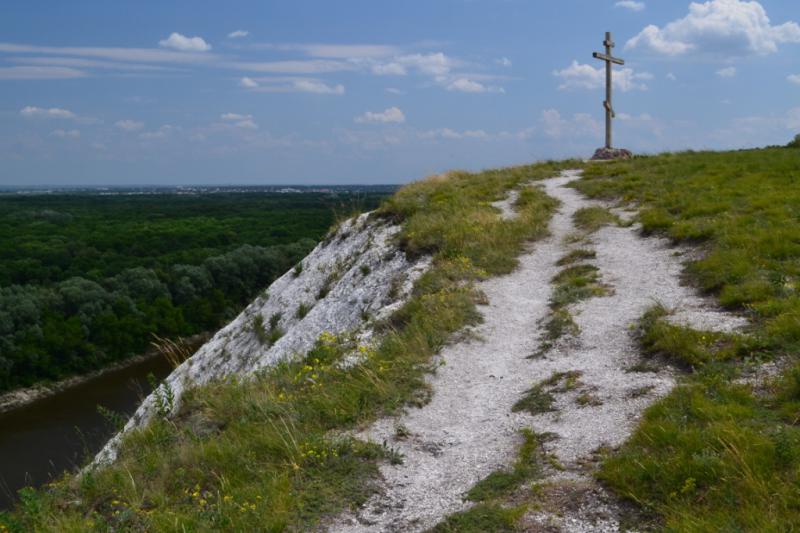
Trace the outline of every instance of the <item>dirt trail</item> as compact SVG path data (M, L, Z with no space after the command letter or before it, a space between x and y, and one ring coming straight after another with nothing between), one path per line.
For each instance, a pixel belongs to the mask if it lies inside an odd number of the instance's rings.
M563 203L550 225L551 236L533 244L513 273L482 282L479 287L488 297L489 305L480 308L485 321L474 329L475 337L446 347L440 355L443 366L430 379L434 394L430 403L396 418L379 420L360 437L387 444L404 455L403 465L383 465L384 489L355 514L341 517L330 527L330 531L416 531L430 528L449 514L467 509L463 494L493 471L512 464L525 427L538 433L551 432L556 436L544 446L565 469L551 472L553 508L523 518L530 528L547 527L569 531L618 531L619 510L614 503L591 479L591 456L601 446L618 446L629 436L643 410L675 385L671 370L665 368L653 373L629 371L641 359L629 329L656 301L677 311L685 322L699 321L705 329L731 330L743 325L740 319L716 311L711 304L680 283L682 267L681 252L661 239L639 237L636 227L605 227L578 244L568 244L575 231L571 216L580 208L597 204L564 185L580 176L576 170L541 183L547 193ZM594 249L598 256L593 261L610 293L570 307L581 334L557 343L543 358L528 358L538 350L542 322L548 314L552 278L560 269L555 262L577 247ZM531 386L560 372L579 372L575 387L555 393L555 411L534 416L524 412L512 413L512 407ZM502 216L509 216L506 204L502 205ZM398 437L397 427L409 435ZM559 507L558 501L571 503Z

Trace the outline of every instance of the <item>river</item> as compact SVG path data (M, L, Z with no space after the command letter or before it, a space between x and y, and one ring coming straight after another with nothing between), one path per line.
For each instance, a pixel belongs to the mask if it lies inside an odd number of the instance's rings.
M159 380L169 374L171 366L163 357L158 356L126 368L110 372L52 396L0 415L0 510L9 508L16 499L17 490L28 485L38 486L60 476L65 471L72 470L84 464L88 456L96 453L114 432L110 423L97 411L98 404L117 413L132 414L141 400L151 389L147 377L151 373Z

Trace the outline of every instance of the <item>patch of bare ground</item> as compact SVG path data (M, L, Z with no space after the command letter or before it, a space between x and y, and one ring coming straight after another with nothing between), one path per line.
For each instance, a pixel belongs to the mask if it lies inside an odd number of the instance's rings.
M554 436L541 444L550 465L532 486L529 480L507 500L496 502L503 506L526 505L517 525L527 531L616 531L628 529L631 522L647 527L594 480L597 450L617 448L629 437L644 409L669 392L675 384L674 370L664 365L650 365L647 372L630 372L643 361L631 331L644 312L657 302L670 309L688 325L699 324L704 330L729 331L742 326L742 319L721 312L681 281L682 259L665 239L641 237L637 226L606 225L587 235L576 231L572 217L581 208L606 206L589 200L565 185L580 176L576 170L543 182L547 193L561 201L562 206L551 222L550 235L521 256L518 269L506 276L490 279L478 284L489 305L482 307L483 323L474 329L475 335L445 347L440 353L441 365L429 381L433 393L430 402L397 418L380 420L360 434L362 438L386 444L404 457L403 463L382 465L383 488L363 506L329 523L331 531L419 531L431 528L447 516L468 510L473 504L463 498L469 489L493 472L513 465L523 429ZM599 282L610 290L590 294L587 298L571 300L565 305L576 325L575 333L557 341L536 359L528 358L538 350L555 288L551 283L561 269L559 261L579 248L593 251L581 259L595 267ZM548 409L513 409L540 384ZM564 376L575 376L568 386ZM530 499L518 499L529 490Z

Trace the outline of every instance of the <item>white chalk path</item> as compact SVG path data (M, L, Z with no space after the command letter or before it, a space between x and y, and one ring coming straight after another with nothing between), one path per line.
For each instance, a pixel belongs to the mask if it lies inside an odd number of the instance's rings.
M344 515L328 526L331 531L418 531L430 528L449 514L469 508L462 496L476 483L495 470L513 464L523 427L559 436L545 446L567 469L551 478L556 483L592 484L582 464L599 446L618 446L630 435L643 410L675 385L669 368L655 373L626 371L640 359L629 329L656 301L680 311L680 316L701 322L705 329L729 330L742 325L742 320L716 311L711 304L680 283L681 259L665 239L641 238L635 228L604 227L590 238L591 244L565 245L565 237L573 233L572 213L584 206L597 205L565 185L579 176L579 171L566 171L559 177L541 182L547 193L563 203L550 225L551 236L533 244L513 273L481 282L478 288L487 295L489 304L481 309L485 321L474 330L478 337L448 346L440 353L442 365L430 379L434 394L430 403L396 418L380 420L359 436L381 443L385 442L405 456L402 465L383 465L384 491L370 499L362 509ZM556 261L576 246L595 248L602 281L613 288L609 296L590 299L571 308L581 331L579 338L557 344L543 359L527 358L537 350L541 321L547 316L552 277L559 271ZM524 517L530 526L541 525L571 531L615 531L619 529L614 507L600 501L569 510L559 509ZM558 372L581 371L579 388L557 396L556 411L535 416L510 410L530 387ZM575 398L581 393L590 393L598 405L579 405ZM397 438L396 426L401 425L411 434L405 438ZM507 217L510 201L497 206Z

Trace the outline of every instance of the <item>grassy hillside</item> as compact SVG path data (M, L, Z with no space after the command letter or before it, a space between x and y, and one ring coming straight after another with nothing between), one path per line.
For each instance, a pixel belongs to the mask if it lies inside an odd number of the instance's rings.
M432 254L435 264L417 283L410 300L387 323L377 348L358 346L347 336L322 335L314 349L302 360L285 363L244 384L233 381L212 384L189 393L177 418L159 420L127 437L117 464L79 478L70 476L39 490L23 490L19 507L11 513L0 513L0 531L193 531L200 530L261 531L304 530L326 516L362 502L373 492L378 462L403 460L389 448L361 443L342 433L407 404L425 402L426 392L423 379L431 356L460 328L477 320L475 281L512 270L524 243L543 236L556 203L537 188L524 189L517 202L518 219L502 221L490 204L527 180L552 176L561 168L576 167L577 161L510 168L474 174L458 172L409 185L383 204L378 214L402 223L401 244L409 254ZM343 368L336 363L355 348L366 356L361 364Z
M590 167L576 188L593 197L620 200L638 205L644 232L662 234L676 241L700 247L703 257L689 266L690 279L702 289L718 297L721 306L745 314L755 325L749 338L713 335L672 326L661 320L662 311L655 309L642 318L641 335L643 352L670 358L689 370L678 388L670 396L652 407L628 445L608 458L600 475L609 485L656 516L668 531L794 531L800 525L800 367L795 358L800 340L800 214L800 150L775 148L740 152L667 154ZM763 386L736 383L736 379L746 367L775 359L786 369Z
M0 531L57 531L301 530L370 497L380 461L403 461L392 448L358 442L344 433L408 403L424 403L427 394L423 379L431 357L458 329L477 320L475 281L511 270L524 242L543 236L555 202L536 189L525 189L518 203L521 218L502 222L489 204L528 179L552 176L561 168L581 166L575 161L513 168L475 174L457 173L408 185L382 205L379 214L403 224L401 243L409 254L433 254L435 266L417 282L412 298L387 324L378 348L359 347L348 336L323 335L304 360L286 363L246 383L217 383L192 391L176 419L162 419L128 436L118 464L79 479L71 475L44 489L23 491L18 509L0 516ZM598 476L614 491L638 505L658 527L670 531L793 531L800 525L800 367L794 360L800 341L800 184L800 150L774 149L734 152L668 154L589 166L576 187L589 196L636 205L645 234L658 234L697 248L701 258L688 266L688 280L718 299L722 306L746 315L754 325L746 335L725 335L688 329L664 321L666 310L655 307L642 317L638 330L643 357L673 362L680 373L679 387L647 411L639 427L623 449L608 452ZM517 502L509 509L482 502L467 514L451 516L439 529L458 532L479 523L483 529L513 530L520 509L537 502ZM510 481L496 476L469 493L478 502L529 473L515 466ZM763 382L741 382L740 375L766 362L776 362L777 374ZM351 350L362 350L364 363L344 370L335 363ZM590 229L608 222L606 212L586 211L580 222ZM520 452L521 461L536 450L532 439Z

